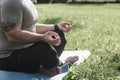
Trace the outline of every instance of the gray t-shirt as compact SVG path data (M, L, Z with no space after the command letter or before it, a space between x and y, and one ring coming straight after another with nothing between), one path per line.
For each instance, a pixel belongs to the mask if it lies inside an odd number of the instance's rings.
M20 29L29 31L34 32L35 32L35 23L37 22L38 16L37 11L34 5L31 1L32 0L0 0L0 58L3 58L9 56L14 50L24 48L29 45L31 44L13 44L8 42L7 38L4 33L3 27L1 26L1 22L10 22L17 23L22 25L22 28Z

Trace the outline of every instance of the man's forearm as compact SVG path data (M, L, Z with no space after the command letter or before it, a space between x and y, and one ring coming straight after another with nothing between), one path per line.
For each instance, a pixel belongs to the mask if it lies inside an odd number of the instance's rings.
M16 30L8 34L6 34L7 37L9 42L14 43L15 43L18 44L16 43L21 44L32 43L40 41L44 41L42 39L42 34L33 33L28 31L20 30Z
M53 31L54 29L54 25L53 24L49 25L51 24L48 25L44 24L36 24L36 33L41 33L39 34L44 33L49 31Z
M21 30L21 24L18 24L10 22L2 22L3 29L9 42L14 43L19 43L17 44L26 43L31 43L35 42L42 41L42 36L43 34L34 33L29 31Z

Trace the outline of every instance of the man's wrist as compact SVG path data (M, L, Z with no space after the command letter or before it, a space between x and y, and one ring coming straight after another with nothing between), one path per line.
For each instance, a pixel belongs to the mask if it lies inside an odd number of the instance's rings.
M59 30L58 24L54 24L54 29L55 31Z

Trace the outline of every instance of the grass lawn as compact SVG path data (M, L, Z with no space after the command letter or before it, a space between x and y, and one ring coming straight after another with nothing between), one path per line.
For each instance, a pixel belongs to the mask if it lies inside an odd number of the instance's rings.
M120 4L40 4L36 6L39 12L39 22L42 23L57 23L61 21L70 21L74 26L70 33L65 34L68 41L67 46L66 44L65 50L82 50L86 49L91 51L92 55L83 63L79 65L81 66L73 66L70 70L68 74L65 78L65 80L120 80Z

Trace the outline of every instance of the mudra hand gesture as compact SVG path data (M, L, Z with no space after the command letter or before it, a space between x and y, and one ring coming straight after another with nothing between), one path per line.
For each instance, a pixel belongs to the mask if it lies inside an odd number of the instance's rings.
M61 40L59 35L58 34L58 33L51 31L49 31L43 34L43 41L44 41L50 44L50 45L59 46L61 44ZM58 25L54 27L58 27L56 28L59 29L61 31L65 32L69 32L71 30L72 26L72 24L68 22L61 22L55 25Z

